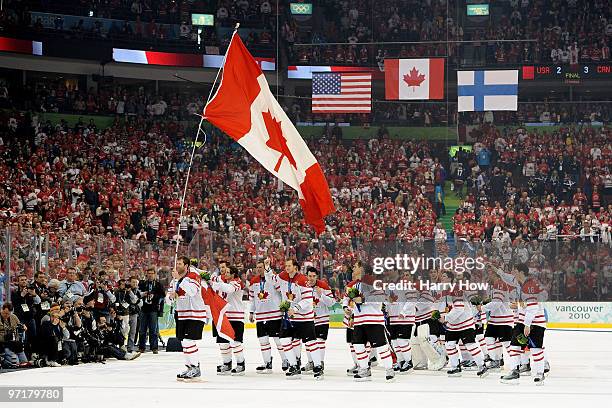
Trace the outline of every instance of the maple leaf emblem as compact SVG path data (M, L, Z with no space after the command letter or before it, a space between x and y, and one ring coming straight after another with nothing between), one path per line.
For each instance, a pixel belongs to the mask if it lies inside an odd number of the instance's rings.
M259 292L258 297L263 300L263 299L267 299L269 294L267 293L269 292L265 291L263 292Z
M413 88L421 85L421 84L425 79L425 75L421 74L419 74L419 71L415 68L417 67L413 67L409 72L409 74L404 74L403 79L407 84L409 87L413 87Z
M296 163L289 148L288 147L286 138L283 136L280 122L273 118L269 110L266 112L262 112L262 114L269 138L266 144L269 148L277 151L281 154L275 166L274 171L278 172L283 159L286 157L291 165L296 168Z
M315 297L313 300L313 303L315 307L317 306L320 301L321 300Z
M398 300L398 296L397 295L392 293L392 294L389 295L389 299L391 303L394 303Z

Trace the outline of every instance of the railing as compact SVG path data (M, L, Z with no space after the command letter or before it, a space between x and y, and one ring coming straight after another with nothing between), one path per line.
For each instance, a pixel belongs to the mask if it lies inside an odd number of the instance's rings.
M527 264L546 288L548 300L611 300L610 287L612 272L610 265L612 250L610 243L598 242L596 237L560 237L550 240L515 244L509 241L475 242L450 239L446 241L377 239L362 240L345 236L333 236L327 232L316 238L298 233L272 234L252 231L248 226L231 232L218 232L206 230L188 231L192 237L189 244L179 244L179 254L198 259L200 268L215 270L222 259L228 260L240 270L244 280L250 279L257 262L269 258L275 270L282 270L286 259L296 258L302 267L314 266L337 293L343 291L345 284L351 280L351 270L355 261L361 260L371 267L376 265L377 259L408 256L412 259L438 259L440 263L416 268L415 276L429 279L438 273L448 269L444 263L454 259L453 270L458 273L464 270L471 275L472 280L485 280L495 264L509 271L518 264ZM32 278L36 272L43 272L53 279L63 280L68 267L75 267L85 280L104 270L112 280L134 276L142 277L146 267L155 266L163 282L170 281L169 273L174 263L176 244L172 242L148 242L144 238L133 240L107 235L93 236L81 232L73 233L61 231L48 233L12 227L3 231L0 237L0 261L6 278L4 296L8 299L10 283L15 284L20 273ZM394 267L375 275L383 281L393 281L406 272ZM469 268L456 263L460 259L482 259L484 269Z

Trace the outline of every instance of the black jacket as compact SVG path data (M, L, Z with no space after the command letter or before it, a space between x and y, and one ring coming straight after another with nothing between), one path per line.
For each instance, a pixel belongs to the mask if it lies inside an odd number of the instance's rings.
M153 281L146 280L139 283L139 289L142 296L143 304L141 308L142 312L148 313L149 312L159 312L163 306L163 301L165 297L165 291L159 280Z

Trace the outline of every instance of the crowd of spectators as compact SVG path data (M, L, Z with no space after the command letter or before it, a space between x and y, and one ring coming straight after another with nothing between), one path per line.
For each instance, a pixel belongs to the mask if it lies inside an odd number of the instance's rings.
M225 48L229 42L231 31L236 22L240 22L246 43L252 47L257 47L257 51L260 56L269 56L276 40L275 29L276 19L272 17L272 7L269 0L221 0L211 3L199 1L175 0L171 1L159 0L87 0L77 3L66 1L49 2L36 0L22 1L6 0L0 15L0 28L6 34L42 34L52 37L99 41L129 42L141 47L186 50L202 50L207 47ZM213 14L214 26L192 26L192 14ZM36 12L49 13L51 19L32 14Z
M380 64L384 58L447 57L451 63L561 63L570 64L609 61L612 35L612 15L606 1L581 2L574 0L512 0L505 2L497 2L489 20L474 29L465 15L464 3L444 0L400 0L347 2L340 0L323 1L324 12L316 15L312 26L302 26L289 20L281 34L288 45L295 43L314 44L337 43L349 45L300 46L289 50L290 59L296 63L352 64ZM361 45L370 42L397 44ZM397 42L413 42L404 45Z
M460 151L453 160L450 166L455 192L465 199L454 217L454 231L457 238L522 242L579 237L590 242L601 241L610 245L612 205L610 201L612 190L612 175L609 164L612 152L612 140L609 129L585 127L561 129L552 133L531 133L521 128L513 132L503 132L494 126L484 125L472 133L475 141L471 155Z
M125 279L113 280L104 269L97 274L87 269L79 271L69 266L62 281L55 278L51 279L45 272L36 272L31 279L24 273L18 274L9 301L2 304L0 315L0 360L2 368L14 368L71 365L90 362L103 362L108 358L131 361L145 351L148 338L150 351L157 355L159 333L157 321L162 314L166 288L158 279L154 267L147 270L146 276L132 276Z

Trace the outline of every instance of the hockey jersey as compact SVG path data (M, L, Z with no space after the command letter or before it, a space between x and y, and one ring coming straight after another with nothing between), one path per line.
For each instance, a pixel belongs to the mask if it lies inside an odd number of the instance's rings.
M250 312L253 312L257 321L259 322L282 319L282 316L279 307L281 300L281 295L275 288L275 283L274 274L270 273L263 276L264 277L255 276L251 279L249 287Z
M415 315L415 322L418 323L422 322L430 318L433 311L436 310L437 306L436 296L434 292L423 288L417 291L417 297Z
M391 290L393 291L388 291L387 296L386 308L390 325L400 325L415 324L416 307L416 303L418 299L418 292L414 290Z
M289 301L295 313L289 320L298 322L301 321L314 321L313 294L313 290L307 284L307 278L302 273L297 273L291 278L287 272L283 272L278 275L274 276L275 286L275 290L281 294L281 301Z
M494 284L493 282L491 293L491 301L485 305L482 306L482 314L488 314L488 324L495 325L503 325L514 326L514 312L510 307L510 303L517 300L515 294L515 287L499 278Z
M210 282L212 289L220 295L228 304L226 314L228 320L244 322L244 305L242 301L243 291L243 286L241 280L238 278L227 280L220 276L216 275L211 278Z
M346 291L341 306L351 308L353 319L352 325L356 326L368 324L385 324L384 315L382 311L382 305L385 300L385 295L384 291L375 289L372 284L373 279L367 277L363 280L355 280L348 283L346 287ZM348 295L349 288L356 288L359 292L362 303L357 305Z
M180 320L197 320L207 322L207 317L206 306L203 299L202 300L201 289L202 285L200 276L196 273L190 270L185 276L176 281L174 290L178 296L176 300L176 306L177 318Z
M456 289L452 291L444 291L442 294L439 305L439 309L441 312L445 311L447 307L451 307L450 311L446 313L445 322L447 330L452 331L459 331L469 329L475 329L475 324L474 311L471 305L467 300L464 291Z
M313 292L313 299L315 319L315 325L322 325L329 324L330 308L336 302L328 283L322 280L317 280L315 284L312 288Z
M523 283L521 290L521 302L519 303L518 314L518 323L522 323L526 326L534 325L546 328L546 320L543 303L547 298L547 291L533 278L529 278Z

